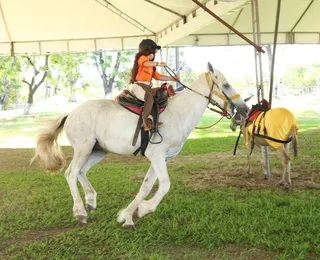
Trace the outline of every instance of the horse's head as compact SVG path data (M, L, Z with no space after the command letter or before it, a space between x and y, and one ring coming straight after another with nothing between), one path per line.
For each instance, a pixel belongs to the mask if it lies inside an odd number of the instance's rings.
M230 128L232 131L236 131L236 129L238 125L242 125L242 124L246 118L243 118L238 111L233 115L233 116L230 123ZM250 100L253 96L252 94L251 96L243 100L246 102Z
M245 102L238 93L229 83L221 72L217 70L212 67L211 63L208 62L208 74L211 80L211 99L218 104L220 108L227 112L232 117L237 114L242 118L247 119L249 110Z

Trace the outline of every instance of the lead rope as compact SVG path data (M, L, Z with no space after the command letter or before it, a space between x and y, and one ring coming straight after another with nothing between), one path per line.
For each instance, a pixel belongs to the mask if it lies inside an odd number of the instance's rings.
M211 125L203 127L195 127L195 129L207 129L212 127L219 123L224 117L223 115L220 119Z

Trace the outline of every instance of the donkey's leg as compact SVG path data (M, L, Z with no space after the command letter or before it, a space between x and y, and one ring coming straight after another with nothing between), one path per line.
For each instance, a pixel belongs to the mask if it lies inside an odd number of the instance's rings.
M159 187L156 193L150 200L141 202L138 209L138 216L141 217L149 213L154 212L164 196L167 194L170 188L170 181L167 170L166 161L163 159L158 159L153 161L153 166L157 175L159 182Z
M102 160L106 154L107 153L101 150L94 150L90 155L88 160L87 161L83 166L81 169L79 176L78 174L78 179L82 186L85 194L86 204L87 209L90 213L94 213L94 211L96 208L96 192L88 180L86 175L88 170Z
M89 149L85 149L89 147L82 147L82 150L78 149L75 149L75 151L73 159L70 165L66 171L65 174L73 199L74 203L73 209L73 213L77 220L81 223L86 223L86 220L87 214L84 207L77 185L77 179L80 171L83 166L87 161L91 152L92 147Z
M248 167L248 172L247 172L250 178L252 175L252 165L250 164L252 164L251 160L252 162L251 148L248 148L246 149L247 151Z
M148 171L144 179L142 186L141 186L139 191L135 198L129 205L126 209L120 211L118 215L118 222L124 222L123 227L131 228L132 226L134 229L134 224L132 219L133 213L138 207L142 201L150 192L155 182L157 177L155 172L152 166L151 166Z
M280 182L279 183L280 185L284 185L285 188L289 189L291 184L290 167L290 158L288 152L289 154L289 144L283 144L280 150L279 150L281 158L283 169L282 178Z
M268 179L266 164L265 159L265 155L264 148L263 146L259 146L260 156L260 162L262 171L265 179Z

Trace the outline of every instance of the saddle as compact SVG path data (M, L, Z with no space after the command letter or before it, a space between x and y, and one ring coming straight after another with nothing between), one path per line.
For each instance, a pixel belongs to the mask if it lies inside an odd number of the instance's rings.
M144 131L143 125L142 114L142 109L144 105L144 101L139 100L134 94L129 91L130 90L125 89L116 97L116 101L122 106L131 112L140 116L139 117L137 124L135 133L133 139L132 146L135 146L137 141L139 132L141 133L141 145L134 153L135 156L140 152L144 156L145 151L150 141L149 131ZM158 133L158 126L159 116L165 109L167 105L168 99L168 93L166 87L161 87L157 88L152 88L151 91L154 98L154 102L153 107L151 114L153 118L153 128L151 131L151 137L154 133Z
M270 104L267 100L263 99L261 102L255 105L252 105L252 107L249 113L247 121L247 125L249 122L253 122L261 113L269 110L270 108Z

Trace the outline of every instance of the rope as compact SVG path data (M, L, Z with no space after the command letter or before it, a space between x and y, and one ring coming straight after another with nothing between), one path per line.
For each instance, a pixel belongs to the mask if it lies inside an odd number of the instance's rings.
M212 127L219 123L223 118L224 117L223 115L220 119L211 125L203 127L195 127L195 129L207 129Z

